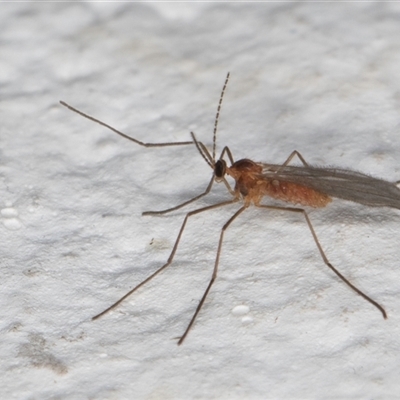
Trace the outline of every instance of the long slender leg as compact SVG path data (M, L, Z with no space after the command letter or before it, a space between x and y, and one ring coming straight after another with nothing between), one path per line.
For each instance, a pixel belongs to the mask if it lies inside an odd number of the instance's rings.
M117 301L109 307L103 311L92 318L92 320L97 319L111 310L120 304L124 300L133 293L139 288L148 282L171 264L176 252L183 232L187 222L188 218L192 216L206 211L220 207L231 204L237 201L236 199L223 202L213 205L200 208L187 213L185 218L182 224L174 245L169 257L167 261L164 265L143 281L123 296Z
M214 175L213 175L205 191L199 195L174 207L165 210L157 211L146 211L141 214L143 215L158 215L168 213L183 207L195 201L208 194L210 191L214 181Z
M107 124L81 111L71 106L63 101L60 101L60 105L61 104L72 111L86 118L107 128L121 136L139 145L146 147L158 147L175 146L188 145L192 145L193 143L192 141L178 142L146 143L129 136Z
M318 240L317 236L309 218L307 212L303 209L299 208L287 207L272 206L266 205L259 205L258 207L269 209L287 211L301 213L303 214L305 218L309 228L317 247L324 262L339 278L358 294L366 300L377 308L382 314L385 320L387 318L387 314L383 307L364 293L359 289L351 283L330 263L323 250Z
M221 230L220 236L214 268L210 281L197 307L195 312L184 333L178 341L178 345L181 345L195 321L197 316L200 311L213 284L217 276L219 262L224 233L229 226L246 208L246 206L242 206L225 224Z
M289 156L286 160L282 165L283 166L287 166L294 157L297 156L305 167L307 167L309 166L307 162L305 160L303 156L296 150L294 150Z

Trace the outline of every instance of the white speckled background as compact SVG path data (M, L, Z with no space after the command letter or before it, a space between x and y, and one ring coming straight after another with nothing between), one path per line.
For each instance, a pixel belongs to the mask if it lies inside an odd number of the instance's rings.
M247 399L398 398L400 387L400 210L372 209L340 201L309 214L329 259L345 276L385 307L390 318L385 322L378 311L339 281L322 262L302 216L250 209L227 230L218 278L195 325L183 346L176 346L176 339L185 329L210 278L220 229L238 205L192 218L188 225L172 266L111 313L94 322L90 319L166 262L186 211L230 198L223 185L196 205L159 217L141 217L142 211L168 208L199 194L206 186L212 173L194 148L143 149L58 105L61 99L139 139L151 142L189 140L191 129L209 146L220 91L227 72L232 72L219 123L218 150L228 144L236 159L245 157L279 164L296 148L310 163L333 165L359 170L394 181L400 179L400 12L399 3L272 3L266 4L180 3L32 3L0 3L0 230L1 240L0 341L0 397L22 399Z

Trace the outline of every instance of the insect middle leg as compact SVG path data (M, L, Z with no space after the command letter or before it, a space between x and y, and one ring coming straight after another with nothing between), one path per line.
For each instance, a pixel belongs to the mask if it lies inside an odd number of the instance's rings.
M216 258L212 275L208 285L187 327L184 333L180 338L177 345L181 345L195 321L197 316L200 311L213 284L217 276L219 262L222 245L224 234L226 230L235 219L248 207L242 206L225 224L221 230L217 252Z
M186 215L174 244L173 248L168 259L166 263L147 278L144 280L109 307L100 313L91 318L93 320L97 319L116 307L123 301L132 294L139 288L144 285L169 266L172 262L174 258L176 252L182 235L189 217L213 209L227 205L231 204L237 201L235 198L231 200L227 201L204 207L188 212Z
M377 308L382 314L385 320L387 317L386 312L382 306L368 296L355 286L346 278L331 264L326 256L318 239L314 229L307 213L304 209L292 207L284 207L265 205L258 205L258 207L268 209L286 211L294 212L303 214L307 223L316 245L325 264L345 283L358 294L366 300Z

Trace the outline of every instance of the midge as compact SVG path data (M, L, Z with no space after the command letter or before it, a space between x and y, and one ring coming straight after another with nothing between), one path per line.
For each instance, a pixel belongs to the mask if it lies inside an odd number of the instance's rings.
M80 111L62 102L60 103L75 112L110 129L120 135L145 147L188 145L193 143L203 158L213 171L212 177L204 192L174 207L160 211L147 211L142 215L158 215L171 212L187 205L208 194L214 182L222 182L232 196L231 199L212 205L196 209L187 213L182 224L169 257L166 263L109 307L92 318L97 319L120 304L125 299L165 269L172 263L188 219L195 215L241 201L242 205L227 221L221 229L214 267L209 283L183 335L179 338L178 345L182 344L198 315L217 276L224 233L234 220L252 204L263 209L294 212L303 215L323 261L342 281L380 311L384 319L388 318L385 309L366 294L355 286L330 263L323 250L307 213L304 208L266 205L260 203L263 197L267 196L290 203L317 208L324 207L332 201L332 197L351 201L372 207L390 207L400 209L400 189L393 183L372 177L358 172L336 168L310 166L298 151L293 151L283 164L265 164L246 159L235 161L229 148L225 146L222 151L220 157L216 160L216 137L218 122L222 101L229 78L228 72L220 97L214 124L212 153L210 153L203 143L197 140L193 132L190 133L194 142L148 143L143 143ZM303 166L294 166L288 165L296 155ZM228 175L236 181L233 190L226 178Z

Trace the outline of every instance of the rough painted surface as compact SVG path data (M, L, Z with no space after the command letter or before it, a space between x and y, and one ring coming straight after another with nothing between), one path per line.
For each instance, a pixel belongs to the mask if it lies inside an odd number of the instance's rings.
M144 149L63 108L57 101L63 100L144 141L186 141L191 130L209 146L219 94L227 72L232 72L219 120L218 151L228 144L236 160L244 158L274 163L283 162L295 148L312 164L351 168L393 181L400 179L400 6L395 3L289 3L253 4L1 3L0 8L1 73L0 178L1 261L0 320L1 398L50 399L301 398L397 398L399 393L400 319L400 215L396 210L372 209L339 201L309 213L329 260L350 280L386 308L389 318L385 322L379 312L337 280L322 262L302 216L249 209L227 231L217 281L185 345L176 347L176 338L184 331L211 275L220 228L236 209L237 205L192 218L188 225L172 266L110 314L94 322L90 319L166 262L186 210L159 217L142 217L140 212L172 207L202 192L212 172L194 148ZM224 186L219 185L199 206L230 198Z

